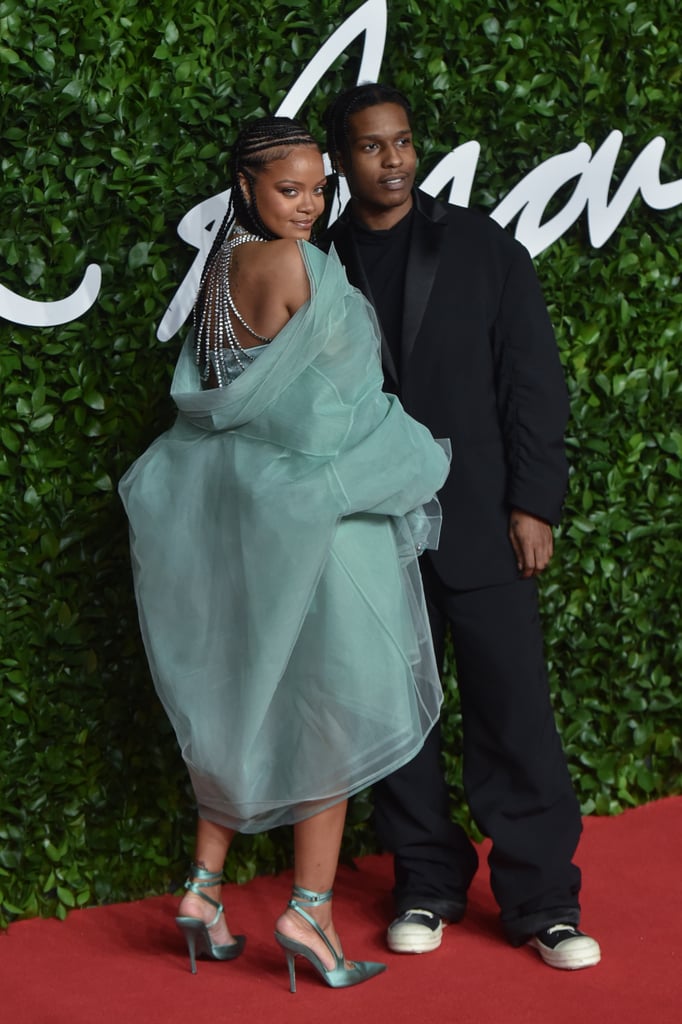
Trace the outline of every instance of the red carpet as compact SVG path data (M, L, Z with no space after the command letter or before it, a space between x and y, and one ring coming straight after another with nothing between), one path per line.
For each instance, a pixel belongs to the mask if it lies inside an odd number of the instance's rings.
M368 984L344 991L331 991L299 960L297 994L289 994L285 962L272 937L272 924L288 895L290 875L258 879L242 887L225 888L232 930L249 934L246 953L235 963L199 962L197 976L191 976L180 936L173 923L176 901L172 896L72 912L65 922L38 919L16 923L0 938L1 1014L7 1024L177 1024L324 1022L328 1024L417 1024L440 1021L468 1024L677 1024L682 1020L682 797L674 797L610 818L587 818L578 858L584 872L583 927L601 940L603 959L599 966L572 974L543 966L534 950L509 948L501 937L484 867L480 870L471 891L469 913L462 924L448 928L440 950L423 956L397 956L383 949L383 932L390 913L390 859L378 856L361 859L357 871L342 867L337 881L335 918L348 955L388 962L388 972Z

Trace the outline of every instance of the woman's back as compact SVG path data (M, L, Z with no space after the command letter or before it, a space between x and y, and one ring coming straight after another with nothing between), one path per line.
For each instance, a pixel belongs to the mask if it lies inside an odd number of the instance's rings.
M242 317L256 334L272 340L293 315L310 298L310 286L297 242L292 239L278 239L267 242L248 242L233 248L229 286L236 307ZM238 320L233 325L240 345L247 349L260 343Z

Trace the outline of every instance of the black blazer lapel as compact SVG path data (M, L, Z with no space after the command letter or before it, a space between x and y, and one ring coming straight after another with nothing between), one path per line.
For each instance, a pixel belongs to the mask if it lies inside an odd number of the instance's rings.
M415 194L415 206L406 274L403 310L402 351L403 366L407 366L407 362L414 346L429 300L439 263L442 245L446 237L447 212L445 208L418 190Z

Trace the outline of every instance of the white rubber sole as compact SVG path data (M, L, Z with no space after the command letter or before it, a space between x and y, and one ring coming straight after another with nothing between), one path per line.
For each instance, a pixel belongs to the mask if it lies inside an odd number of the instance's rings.
M422 925L404 923L388 929L387 936L387 943L390 950L397 953L418 954L432 951L438 948L442 942L443 925L441 920L436 930L432 930Z
M530 940L528 944L538 951L544 962L557 969L570 970L576 970L593 966L599 963L601 959L601 952L598 943L589 936L578 936L561 941L554 949L546 946L535 937Z

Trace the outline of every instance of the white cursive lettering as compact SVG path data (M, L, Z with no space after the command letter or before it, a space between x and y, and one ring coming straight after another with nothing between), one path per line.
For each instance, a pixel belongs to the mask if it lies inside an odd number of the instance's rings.
M92 264L87 267L81 284L72 294L60 300L43 302L22 297L0 284L0 316L16 324L39 327L56 326L77 319L90 309L95 302L99 293L102 275L99 266Z
M586 142L579 142L572 150L552 156L527 174L501 201L490 215L504 228L517 218L514 234L534 257L545 250L573 226L585 210L591 244L598 249L612 236L638 194L651 208L660 210L682 205L682 180L661 183L660 174L666 140L658 135L652 139L633 162L612 198L608 196L623 138L622 132L613 130L594 153ZM387 32L387 0L366 0L328 39L297 78L276 113L294 117L339 56L363 33L364 39L358 82L379 80ZM228 189L201 202L186 213L178 227L179 236L198 251L192 265L176 292L158 327L157 336L162 341L170 340L185 322L193 306L203 267L216 231L225 214L229 197ZM78 290L66 298L55 302L40 302L19 297L0 284L0 317L29 326L54 326L80 317L96 302L102 274L97 265L90 265ZM450 184L448 202L465 207L469 205L481 149L479 142L471 140L455 148L434 167L420 186L435 197ZM547 220L542 221L549 204L573 179L576 183L564 206ZM347 200L348 192L344 179L339 204L331 211L330 220L334 220Z
M608 198L616 161L623 139L623 133L613 130L594 154L586 143L579 143L573 150L550 158L532 171L512 190L492 213L492 217L504 227L520 213L514 234L534 257L562 236L577 220L586 207L590 240L595 249L604 245L618 227L638 193L651 208L666 209L682 204L682 180L666 183L660 182L660 167L666 143L660 135L652 139L634 161L612 199ZM577 178L577 183L565 207L543 224L542 217L550 200L573 178Z
M387 26L387 13L386 0L367 0L330 37L302 72L276 111L277 115L294 117L311 93L347 46L364 32L365 38L358 81L374 81L378 79L384 52ZM157 330L157 338L165 342L175 335L187 318L194 304L203 266L211 246L213 237L224 217L229 197L228 189L196 205L183 218L178 228L180 236L198 249L197 255L188 273L180 285ZM340 197L344 203L348 195Z

